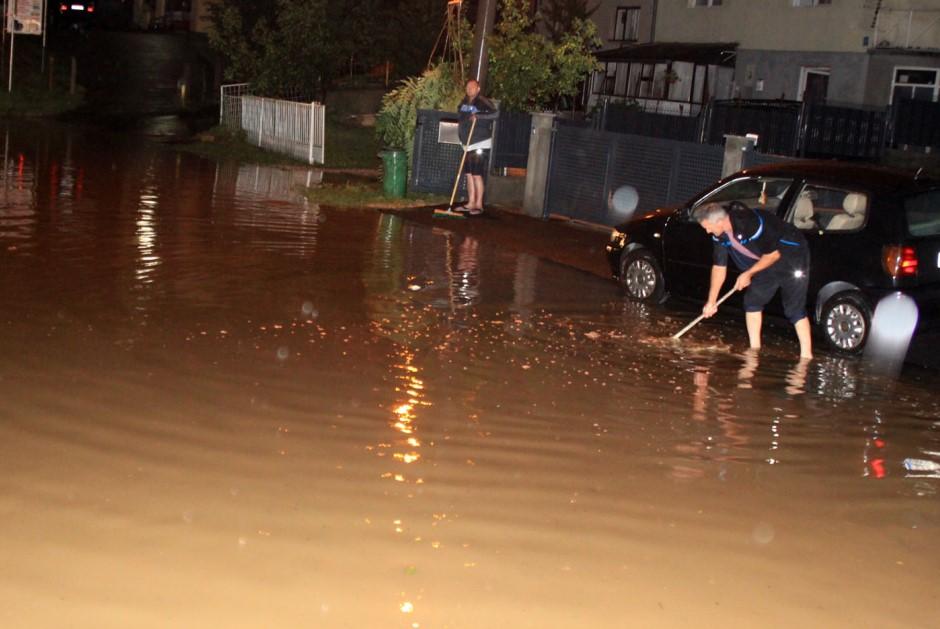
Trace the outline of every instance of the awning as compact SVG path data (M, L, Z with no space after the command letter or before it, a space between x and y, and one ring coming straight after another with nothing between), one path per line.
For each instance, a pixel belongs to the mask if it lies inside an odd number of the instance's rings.
M701 65L716 65L734 67L738 43L644 43L608 50L600 51L594 54L601 62L629 62L633 61L656 62L678 61L683 62L689 62Z

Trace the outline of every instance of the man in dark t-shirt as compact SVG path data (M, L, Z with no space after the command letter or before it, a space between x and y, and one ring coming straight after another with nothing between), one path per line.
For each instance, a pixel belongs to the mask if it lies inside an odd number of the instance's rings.
M735 283L736 290L746 290L744 297L747 329L751 348L759 348L761 344L762 310L777 291L781 292L785 315L794 326L800 345L800 358L812 358L811 328L806 311L809 269L809 251L806 239L796 227L767 211L747 208L731 210L717 203L709 203L694 209L693 217L712 237L714 244L710 290L702 313L707 317L713 316L717 310L717 297L726 278L729 257L741 272Z
M480 85L475 79L469 79L466 84L466 95L458 107L458 135L467 152L465 161L466 183L468 198L466 205L458 210L468 212L472 215L478 215L483 213L484 179L488 156L488 151L492 144L492 121L499 117L496 105L480 93ZM471 127L474 132L470 138ZM475 128L472 124L476 121Z

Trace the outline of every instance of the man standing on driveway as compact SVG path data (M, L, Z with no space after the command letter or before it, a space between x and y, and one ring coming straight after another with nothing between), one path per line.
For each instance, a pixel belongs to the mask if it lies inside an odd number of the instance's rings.
M466 148L467 152L465 167L468 198L467 204L457 210L469 212L472 216L483 214L484 178L488 160L488 150L492 145L492 122L499 114L494 103L481 94L479 82L471 78L466 84L466 95L459 105L459 118L458 131L460 140ZM471 139L470 132L474 119L476 123Z
M714 240L713 262L708 299L702 310L705 317L712 317L717 311L716 301L727 274L727 265L729 256L741 272L735 283L735 290L745 290L744 303L750 347L758 349L761 345L762 311L777 291L781 292L785 315L794 326L799 341L801 358L812 358L811 330L806 308L809 272L809 251L806 239L796 227L785 222L772 213L762 210L744 208L731 211L717 203L708 203L695 209L692 216Z

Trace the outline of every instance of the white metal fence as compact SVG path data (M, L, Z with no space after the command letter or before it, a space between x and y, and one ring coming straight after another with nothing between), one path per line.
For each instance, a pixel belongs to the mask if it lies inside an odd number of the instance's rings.
M220 105L220 124L229 128L244 131L248 140L258 146L295 157L311 164L324 162L325 132L325 106L317 102L297 102L267 98L253 95L249 83L222 85Z

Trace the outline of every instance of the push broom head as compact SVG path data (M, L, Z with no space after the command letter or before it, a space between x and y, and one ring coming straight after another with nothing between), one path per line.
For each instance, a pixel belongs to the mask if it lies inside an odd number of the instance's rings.
M438 208L434 210L433 215L436 218L451 218L464 219L465 217L463 213L457 212L448 207L449 208Z

